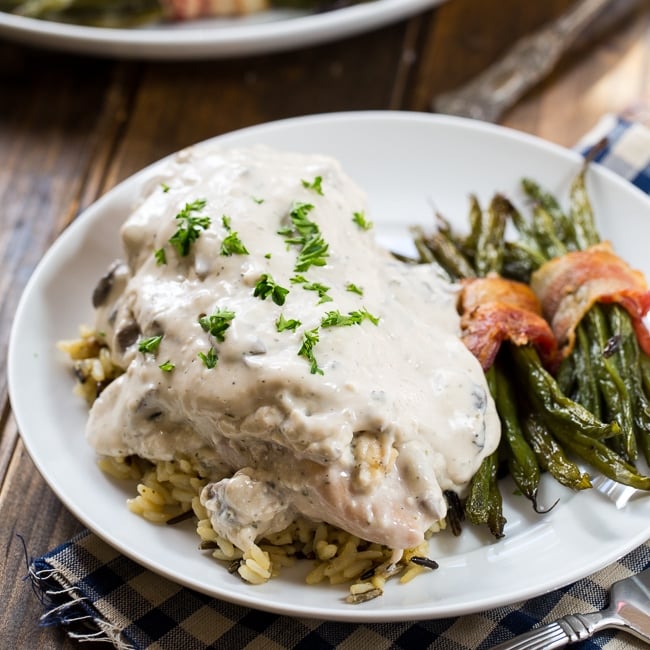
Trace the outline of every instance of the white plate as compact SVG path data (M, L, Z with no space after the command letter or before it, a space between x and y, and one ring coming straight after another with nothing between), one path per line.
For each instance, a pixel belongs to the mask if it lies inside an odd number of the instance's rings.
M481 532L467 528L459 539L443 533L432 541L430 556L440 562L440 569L404 585L391 584L383 597L355 607L344 603L345 588L307 587L302 582L308 562L258 588L247 585L195 548L198 544L190 523L180 527L157 527L129 513L124 504L127 488L106 478L95 466L93 453L83 441L86 408L71 392L72 383L63 356L55 351L55 341L76 335L78 323L91 322L90 293L97 279L119 250L117 230L144 179L155 172L157 163L109 192L75 221L50 249L30 280L17 312L9 348L9 383L13 407L23 439L40 472L72 513L114 547L160 574L218 598L276 612L327 619L378 621L421 619L464 614L518 601L559 587L602 568L650 537L650 499L638 499L619 511L599 493L562 493L561 503L547 516L535 515L522 497L513 496L509 486L504 490L508 522L505 539L497 542ZM278 148L335 155L369 195L371 215L385 243L403 250L409 249L408 224L431 222L432 203L451 219L465 223L470 190L486 200L496 189L516 196L517 181L523 173L539 180L554 192L563 193L579 164L579 156L551 144L502 128L461 119L411 113L372 112L339 114L293 119L250 128L220 137L222 144L239 146L261 142ZM589 180L602 234L612 239L622 256L650 274L646 245L650 238L650 199L605 169L593 168ZM544 499L551 502L559 488L547 485Z
M309 46L371 30L440 4L444 0L374 0L328 12L312 13L284 10L270 10L250 16L227 19L208 19L125 29L89 27L34 19L0 12L0 35L40 47L46 47L81 53L122 58L171 59L199 59L258 54Z

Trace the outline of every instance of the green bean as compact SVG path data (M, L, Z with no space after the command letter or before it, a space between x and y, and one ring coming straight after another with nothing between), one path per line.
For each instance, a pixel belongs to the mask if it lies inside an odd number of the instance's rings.
M469 493L465 503L465 513L468 520L475 525L487 525L492 534L497 538L502 537L506 521L502 511L502 499L497 480L497 472L499 461L499 448L484 458L478 470L470 481ZM492 395L496 394L496 379L493 365L485 374L489 390Z
M575 359L573 355L569 355L563 359L559 365L555 378L561 391L566 395L571 397L575 401L580 401L575 399L578 372L577 374Z
M489 487L490 491L490 497L491 507L488 513L488 519L487 524L490 531L494 537L498 539L504 536L504 528L507 521L503 514L502 501L502 496L499 489L498 483L495 476L495 479L491 482Z
M520 241L506 241L504 244L502 270L502 276L519 281L529 283L531 274L547 261L537 248Z
M621 436L610 439L609 444L630 461L634 460L637 455L634 408L635 398L631 388L631 380L627 375L634 370L628 365L607 357L606 352L609 339L609 329L615 325L603 313L601 305L594 305L584 318L577 331L578 343L572 354L576 368L576 379L578 387L574 395L575 399L599 418L618 422L621 430ZM541 246L548 254L561 255L561 247L584 249L598 242L599 238L595 225L593 210L586 189L585 178L586 164L572 182L570 193L570 222L566 217L556 200L532 181L524 180L525 192L539 204L534 213L533 223ZM560 246L553 237L554 233L560 233Z
M549 472L559 483L574 490L580 490L592 487L589 475L583 472L576 463L568 458L563 450L538 415L531 414L524 420L523 427L524 434L536 455L542 469Z
M515 483L524 496L532 502L535 511L539 512L537 501L537 494L540 478L540 471L537 458L524 436L521 426L516 406L516 397L510 381L498 362L493 366L494 376L494 397L496 406L502 425L502 440L505 444L509 472Z
M561 444L613 480L641 489L650 489L650 477L641 476L633 466L598 439L610 438L621 431L616 422L606 424L598 421L583 407L571 401L559 392L553 378L540 366L533 349L520 347L512 350L512 355L518 370L519 377L530 384L530 398L538 408L539 415Z
M629 345L610 362L603 355L606 345L604 330L608 326L614 331L623 327L629 328L629 316L617 310L609 310L607 317L602 315L600 305L590 310L591 334L596 334L600 340L600 355L595 358L595 366L600 382L602 395L610 413L610 417L617 419L621 425L623 436L619 441L612 441L629 460L635 460L637 453L637 437L634 430L647 430L648 424L644 417L644 405L647 401L645 394L639 398L641 380L638 357ZM580 249L585 249L599 242L600 238L596 228L593 210L586 186L587 163L578 174L573 180L570 191L570 214L574 224L577 242Z
M467 245L468 235L462 235L454 230L450 223L440 212L436 212L435 218L436 224L435 234L442 234L458 252L469 261L474 258L474 248Z
M595 439L576 431L568 431L555 428L554 433L564 447L571 451L608 477L617 482L642 490L650 490L650 477L639 474L634 466L628 463L605 444Z
M587 166L585 165L577 176L573 180L570 191L570 215L574 225L575 237L579 249L583 250L600 241L595 224L593 209L586 188L585 178L586 174Z
M509 200L507 197L503 197L503 201L507 201L508 205L508 215L510 220L518 232L520 239L524 241L526 245L531 246L535 244L535 234L530 224Z
M637 440L642 452L644 458L647 464L650 464L650 430L646 428L646 429L639 432ZM647 406L643 408L645 409L647 414Z
M540 250L531 227L511 202L505 196L500 196L500 208L503 212L507 221L512 222L519 234L519 239L515 241L503 241L502 276L528 283L531 273L547 261L546 257Z
M436 232L439 232L443 234L447 237L454 237L453 229L450 223L444 215L438 211L436 211L435 216L436 228Z
M463 241L463 250L468 257L472 260L476 258L476 253L483 225L483 218L482 209L478 199L475 195L470 195L470 200L469 221L470 229L468 234Z
M557 234L557 225L553 220L551 215L542 205L534 205L532 215L532 220L537 238L538 245L548 259L561 256L567 252L567 248Z
M483 277L492 272L500 273L503 259L503 244L506 222L506 212L500 196L496 195L492 200L487 210L483 215L483 223L476 246L476 256L474 262L476 273L479 277Z
M465 515L468 521L478 526L487 524L491 533L497 538L503 537L503 531L506 521L503 515L502 506L502 498L498 488L497 478L498 450L485 458L470 482L468 498L465 503Z
M465 503L465 515L468 520L475 525L480 525L487 524L490 505L489 497L490 493L490 482L496 478L497 456L497 451L484 458L479 468L471 479L470 483L468 496Z
M650 463L650 358L640 351L628 315L618 308L608 310L596 304L576 328L576 344L572 355L562 363L557 381L544 368L533 346L504 345L495 364L486 375L502 424L502 439L499 449L484 460L471 482L465 509L468 521L487 526L498 537L502 535L505 522L497 477L500 450L508 464L509 472L520 491L536 505L541 470L546 471L562 484L576 490L591 487L589 476L566 453L572 453L614 480L643 489L650 489L650 477L640 475L632 463L639 446ZM484 212L475 196L470 197L470 232L465 238L456 234L450 224L439 215L437 234L420 238L429 252L420 254L424 260L435 259L455 278L485 276L492 272L527 282L531 273L550 259L572 250L588 247L599 240L585 184L584 168L571 185L570 210L568 216L553 196L528 179L523 180L524 191L534 201L531 220L526 220L507 198L496 194ZM518 241L505 242L505 225L512 222L519 234ZM522 386L524 404L531 410L525 417L517 399L514 380ZM504 365L509 357L513 365L514 375Z
M432 249L425 240L425 236L420 228L413 228L412 231L413 237L413 241L419 256L418 263L428 264L438 262Z
M643 352L640 351L639 362L639 367L641 374L642 382L644 389L645 393L650 396L650 357Z
M531 400L539 411L544 413L551 424L549 425L554 434L559 429L566 431L576 430L589 437L600 439L608 438L620 434L620 427L616 422L604 423L598 419L584 407L566 396L560 389L556 381L543 367L535 349L531 346L519 347L511 346L511 355L516 367L518 376L522 384L527 388Z
M599 306L595 306L586 315L584 319L592 350L591 355L593 366L598 382L603 401L607 408L610 420L616 421L619 425L621 438L611 441L617 448L629 461L633 461L637 456L637 450L634 432L634 420L632 404L628 390L614 362L606 356L604 352L608 343L609 335L605 316Z
M589 339L586 333L584 324L579 324L576 330L577 343L572 354L569 358L573 360L574 365L575 377L578 388L576 393L575 400L581 404L597 418L602 420L602 415L600 391L593 366L593 361L590 355L590 346Z
M618 368L625 369L624 379L629 394L633 401L633 414L636 439L643 452L646 461L650 464L650 401L644 390L640 364L641 352L628 314L623 308L617 305L612 305L609 313L610 321L613 325L613 331L619 342L617 349Z
M462 254L449 236L441 232L438 232L426 235L421 234L415 240L415 244L424 261L436 261L445 269L452 279L456 280L461 278L474 277L475 273L469 262Z
M576 247L576 240L574 224L562 209L556 198L549 192L542 190L539 184L530 179L526 178L522 180L522 186L526 194L533 200L534 204L540 207L554 225L553 231L557 236L557 238L567 250L574 250Z

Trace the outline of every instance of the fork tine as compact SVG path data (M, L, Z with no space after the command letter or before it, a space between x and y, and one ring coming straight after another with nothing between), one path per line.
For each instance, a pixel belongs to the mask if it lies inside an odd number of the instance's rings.
M641 491L635 488L618 483L602 475L599 475L592 478L592 485L595 489L603 494L614 503L617 509L621 509L625 507L629 501L633 496Z

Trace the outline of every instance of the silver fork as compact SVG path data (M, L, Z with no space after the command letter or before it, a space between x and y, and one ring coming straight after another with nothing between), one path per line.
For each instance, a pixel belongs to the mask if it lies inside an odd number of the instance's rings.
M593 613L569 615L535 629L497 646L491 650L550 650L588 639L596 633L607 628L620 629L632 634L650 644L650 568L641 573L615 583L611 587L608 607L602 611Z
M603 494L614 503L617 509L621 509L626 506L630 499L637 495L649 494L648 492L618 483L610 479L603 475L599 475L591 478L592 486Z
M556 20L538 31L516 42L505 56L465 86L434 98L432 105L433 110L442 113L470 117L487 121L496 121L503 112L512 105L528 90L546 77L578 37L608 5L615 4L612 0L579 0Z

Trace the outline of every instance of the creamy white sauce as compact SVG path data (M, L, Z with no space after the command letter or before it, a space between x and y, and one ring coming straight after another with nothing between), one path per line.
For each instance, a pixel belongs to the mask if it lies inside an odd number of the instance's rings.
M115 361L126 372L107 387L92 407L86 435L99 454L118 456L134 454L153 460L191 458L212 481L201 495L216 530L244 550L265 533L281 530L299 514L339 526L363 538L401 549L419 544L429 526L446 515L445 489L462 493L484 457L498 445L499 423L480 366L460 341L454 291L431 266L398 263L375 243L372 230L363 230L353 220L353 213L366 210L365 196L330 158L276 152L262 147L249 150L196 149L182 152L149 187L144 200L122 227L126 264L115 268L98 299L96 329L105 332ZM292 282L299 246L289 246L278 230L291 224L288 215L296 201L314 205L307 218L318 226L329 251L325 266L312 266L300 275L328 287L329 302L319 302L318 294ZM180 224L175 217L185 205L201 198L207 202L199 213L212 221L182 258L168 242ZM221 308L235 313L221 343L203 329L198 318ZM379 320L347 326L318 327L327 311L354 312L364 309ZM264 273L289 290L284 306L252 295ZM228 232L221 217L225 216L250 254L225 256L220 251ZM310 361L299 353L305 332L316 328L320 338L311 351L322 374L312 373ZM136 339L164 335L155 354L141 353ZM295 330L276 331L279 315L302 322ZM199 356L214 348L218 356L217 366L209 370ZM167 264L158 264L153 251L165 248ZM320 175L322 194L306 186ZM345 289L349 282L363 288L363 296ZM175 365L169 373L158 367L167 360Z

